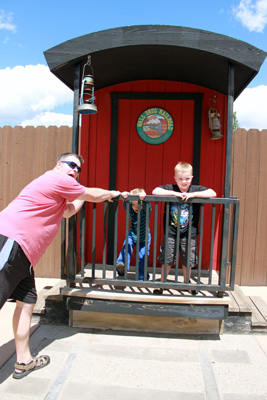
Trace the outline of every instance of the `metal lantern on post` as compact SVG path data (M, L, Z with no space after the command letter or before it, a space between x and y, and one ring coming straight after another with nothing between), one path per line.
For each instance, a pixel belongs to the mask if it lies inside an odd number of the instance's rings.
M92 56L88 55L88 59L83 68L82 80L80 98L80 102L77 110L79 114L94 114L98 112L96 105L94 103L95 98L94 95L94 76L93 69L91 63L91 57Z
M216 108L210 106L208 113L209 127L210 128L212 137L211 138L212 140L216 140L222 138L223 136L221 133L220 114L218 113ZM214 94L214 96L210 101L212 100L215 104L216 106L216 97Z

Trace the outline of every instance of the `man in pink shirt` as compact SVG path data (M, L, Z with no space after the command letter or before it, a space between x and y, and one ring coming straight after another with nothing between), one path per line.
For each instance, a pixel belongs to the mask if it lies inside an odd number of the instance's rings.
M68 218L77 213L83 205L84 201L95 202L111 201L111 199L120 195L120 191L95 188L87 188L79 184L76 179L81 171L82 157L72 153L64 153L58 159L55 167L30 183L21 192L0 214L0 309L9 298L16 300L16 306L13 318L13 326L17 357L13 378L18 379L22 378L37 369L42 368L49 364L50 360L49 356L32 357L29 346L30 329L32 314L37 298L34 277L33 267L39 260L58 232L62 217Z

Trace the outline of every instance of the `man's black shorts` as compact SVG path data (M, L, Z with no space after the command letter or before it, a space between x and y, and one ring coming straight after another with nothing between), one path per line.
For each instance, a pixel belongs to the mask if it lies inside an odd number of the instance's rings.
M0 309L2 308L5 302L9 299L17 300L29 304L35 304L37 299L34 276L34 272L30 262L17 242L0 234Z

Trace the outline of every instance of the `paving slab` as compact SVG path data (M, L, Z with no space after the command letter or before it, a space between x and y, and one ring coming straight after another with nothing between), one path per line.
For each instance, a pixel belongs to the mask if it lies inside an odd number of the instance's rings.
M121 332L77 329L66 326L42 324L31 336L31 348L33 353L49 354L51 358L50 366L34 372L21 380L13 380L12 375L15 359L14 355L0 370L0 400L68 400L77 398L88 399L134 399L155 400L163 398L189 400L240 400L267 400L267 357L263 345L267 339L267 335L226 335L210 337L181 337L177 335L162 335L144 334L137 332Z

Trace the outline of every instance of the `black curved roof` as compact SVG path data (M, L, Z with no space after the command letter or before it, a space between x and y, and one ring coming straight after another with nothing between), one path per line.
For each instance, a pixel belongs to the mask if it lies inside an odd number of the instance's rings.
M223 35L201 30L176 26L154 25L142 25L116 28L97 32L78 37L62 43L44 52L46 60L51 71L73 91L75 63L80 62L85 63L90 53L94 74L95 90L100 89L111 85L129 81L153 79L187 82L203 86L227 95L228 87L228 67L231 62L234 66L234 97L236 98L256 75L265 59L267 53L245 42Z

